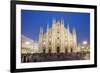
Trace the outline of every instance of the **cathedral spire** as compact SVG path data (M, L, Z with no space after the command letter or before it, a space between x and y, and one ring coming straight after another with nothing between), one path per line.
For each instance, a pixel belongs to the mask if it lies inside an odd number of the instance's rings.
M73 32L72 34L74 39L76 42L76 36L77 38L76 33L76 31L74 27Z
M70 31L69 24L67 24L67 31L68 29L67 33L68 37L67 36L68 46L68 52L71 52L70 48L71 48L70 44L71 46L70 41L71 36Z
M70 40L70 30L69 25L68 23L67 28L68 32L67 30L68 38L67 38L69 42Z
M43 33L43 29L44 28L40 27L40 33L38 34L42 35Z
M49 25L47 23L47 28L46 32L47 30L46 35L46 51L47 53L48 45L48 37L49 29Z
M65 25L64 24L64 19L62 17L61 22L61 24Z
M69 24L67 25L68 33L70 32Z
M72 36L73 34L73 37L74 49L77 45L77 40L76 36L77 38L75 27L73 30Z
M49 29L49 25L47 23L47 33Z
M76 35L76 32L74 27L73 30L73 35Z
M57 23L56 22L55 18L53 18L53 24Z
M42 52L41 50L42 46L41 43L43 39L42 40L43 36L43 29L44 28L40 27L39 38L39 43L40 47L39 45L39 51Z

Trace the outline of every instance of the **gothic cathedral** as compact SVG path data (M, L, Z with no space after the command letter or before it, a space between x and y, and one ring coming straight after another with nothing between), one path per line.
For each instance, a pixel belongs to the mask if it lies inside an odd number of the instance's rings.
M40 28L39 39L39 53L72 53L73 52L74 53L78 51L77 44L77 35L75 29L71 30L73 31L71 33L70 30L69 25L67 25L67 29L64 25L64 20L60 20L60 21L53 19L51 29L48 24L47 27L46 32L43 31L43 28Z

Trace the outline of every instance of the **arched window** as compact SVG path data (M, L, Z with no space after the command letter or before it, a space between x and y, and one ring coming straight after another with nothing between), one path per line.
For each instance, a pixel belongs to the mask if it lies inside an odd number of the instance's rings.
M71 54L73 52L73 48L71 48Z
M48 53L51 53L51 49L50 50L49 48Z

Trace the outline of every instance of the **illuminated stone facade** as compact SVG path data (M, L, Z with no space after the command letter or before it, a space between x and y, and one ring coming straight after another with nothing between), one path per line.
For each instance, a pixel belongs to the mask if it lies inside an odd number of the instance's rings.
M37 53L38 51L38 43L35 41L34 41L31 39L23 35L21 35L21 53L24 54L33 53Z
M72 32L70 32L70 29L68 24L67 29L64 25L64 20L58 21L54 19L52 22L52 24L51 29L48 24L47 27L46 32L44 32L42 28L40 28L39 39L39 53L67 53L78 52L77 43L77 35L75 29L72 30Z

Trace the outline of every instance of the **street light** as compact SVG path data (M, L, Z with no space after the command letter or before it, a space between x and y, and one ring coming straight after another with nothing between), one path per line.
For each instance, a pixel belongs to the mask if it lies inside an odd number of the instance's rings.
M31 43L27 41L26 40L25 44L28 45Z
M83 45L86 45L88 42L87 41L83 41Z
M82 42L82 47L81 47L83 52L86 53L87 51L88 46L88 42L86 40Z

